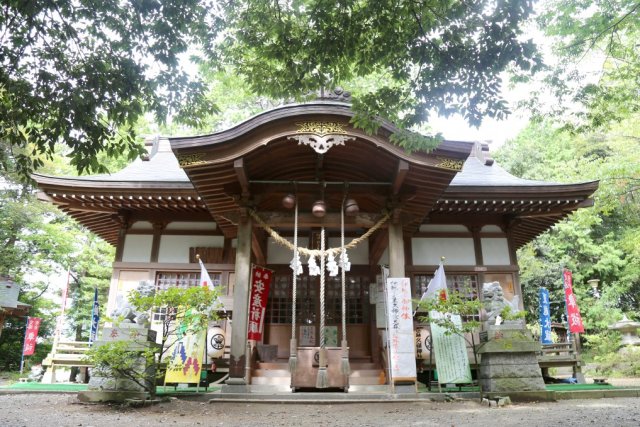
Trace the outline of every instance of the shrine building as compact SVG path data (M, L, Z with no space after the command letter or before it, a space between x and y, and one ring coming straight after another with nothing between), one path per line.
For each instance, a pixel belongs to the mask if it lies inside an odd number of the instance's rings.
M380 293L381 265L389 268L389 277L409 277L413 298L420 299L443 256L448 288L477 299L483 283L498 281L508 299L522 294L515 251L579 208L591 206L598 182L564 184L522 179L511 175L493 161L484 143L444 140L434 151L407 153L389 140L398 129L386 121L374 136L350 125L353 113L343 93L332 98L281 106L255 116L229 129L209 135L148 139L148 155L113 174L73 177L34 175L42 199L50 202L116 247L107 313L113 309L117 298L144 281L154 281L157 288L198 286L200 270L196 255L201 257L215 285L220 287L229 317L220 323L227 336L229 385L290 385L286 361L297 346L301 387L312 386L305 378L314 378L318 360L312 361L322 334L328 347L337 348L346 339L351 370L349 384L385 384L384 315ZM302 275L292 275L293 241L302 249L341 248L343 232L346 243L356 242L346 250L351 267L345 274L345 292L340 275L309 275L308 257L301 251ZM262 330L257 359L247 348L250 285L252 264L273 270ZM152 316L156 328L165 314L160 310ZM280 376L264 376L264 369L279 370ZM330 353L328 362L330 372L335 358Z

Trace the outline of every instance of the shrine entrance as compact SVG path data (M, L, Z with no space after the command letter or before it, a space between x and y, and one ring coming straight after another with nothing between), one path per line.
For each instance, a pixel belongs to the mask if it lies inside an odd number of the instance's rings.
M371 343L371 306L369 302L369 276L355 269L346 274L346 325L351 359L370 359L372 354ZM267 305L265 319L265 335L264 344L277 346L277 358L283 360L289 358L289 342L291 335L293 300L292 277L291 270L278 269L274 275ZM320 347L320 277L304 274L297 278L296 323L296 336L300 347ZM325 284L325 347L339 347L342 339L342 311L341 278L327 276Z

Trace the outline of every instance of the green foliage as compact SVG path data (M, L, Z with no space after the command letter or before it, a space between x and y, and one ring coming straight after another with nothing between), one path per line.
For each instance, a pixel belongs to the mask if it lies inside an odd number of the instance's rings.
M555 102L549 113L552 117L563 117L563 126L578 132L605 129L640 112L640 99L637 94L640 84L637 78L640 72L640 53L637 48L640 35L640 2L632 0L593 1L573 0L548 0L537 19L539 27L554 43L554 53L558 59L556 66L549 69L544 80L544 89L552 89L552 95L560 102ZM532 92L533 108L544 102Z
M89 234L74 221L49 204L37 200L31 187L17 182L13 173L7 173L2 176L5 188L0 197L0 274L11 276L21 287L19 301L31 305L29 316L43 318L38 335L46 340L37 344L35 354L27 358L27 364L38 364L47 354L51 346L51 337L55 327L56 317L59 313L59 303L52 301L53 294L52 277L66 276L66 269L72 270L74 279L70 287L71 307L67 307L67 319L77 339L87 339L89 320L93 299L93 289L97 286L101 291L99 296L102 307L106 302L106 290L109 286L114 249L102 240ZM0 369L17 369L19 366L26 319L18 318L8 318L0 340ZM54 161L48 167L57 168Z
M219 293L218 288L200 287L191 287L186 289L173 287L157 292L150 296L143 296L136 290L131 291L128 297L132 305L139 311L145 312L165 306L168 314L163 323L161 346L161 354L170 348L173 343L181 338L184 333L206 329L210 320L218 319L219 301ZM173 337L174 342L168 341Z
M595 368L589 374L595 377L601 376L608 377L640 377L640 352L633 348L629 348L618 352L612 352L600 355L594 357L594 362Z
M155 394L155 383L153 375L156 367L156 351L155 347L149 347L143 351L137 350L132 350L128 341L116 341L93 347L86 353L85 360L89 361L94 367L94 374L107 377L130 380L142 387L152 395Z
M43 158L51 157L56 143L62 142L70 148L70 163L80 171L107 172L96 156L100 151L111 155L125 153L131 160L143 152L130 128L145 111L153 112L161 122L171 113L176 119L194 124L210 107L204 103L202 83L191 78L180 62L180 58L195 44L212 55L211 42L215 39L217 29L214 4L208 1L104 1L99 4L86 0L74 1L65 0L54 2L4 3L0 20L0 136L5 158L15 161L17 170L24 175L43 164Z
M519 250L520 279L528 320L533 321L538 319L538 289L545 286L550 292L552 321L560 321L564 315L564 294L561 275L563 266L573 271L574 289L586 328L585 347L595 355L610 353L613 338L608 326L621 318L623 313L633 316L640 312L640 255L637 243L640 237L640 206L637 195L640 172L640 139L635 136L640 134L639 115L634 113L629 118L610 125L608 131L569 131L557 122L545 121L532 123L518 138L510 142L496 154L496 159L504 166L516 174L529 178L562 182L573 182L599 180L600 186L594 197L596 205L589 209L581 209L529 244ZM587 282L591 279L599 279L599 285L596 293Z
M450 291L446 299L436 298L426 299L420 300L418 306L420 311L429 312L434 311L444 313L458 314L462 316L473 316L478 314L482 308L482 302L476 299L469 300L463 293ZM428 316L420 318L421 321L430 323L434 322L445 329L445 334L462 334L476 330L481 324L475 320L464 321L460 328L451 321L450 316L445 316L435 319Z
M277 99L293 97L303 100L308 93L323 87L348 86L346 82L364 78L378 79L369 89L355 94L354 105L356 126L373 133L379 126L379 118L384 116L407 130L428 120L427 111L434 110L444 116L459 111L472 125L479 125L484 116L503 118L510 111L500 96L501 81L500 73L510 67L529 72L539 68L540 61L532 41L524 39L521 24L531 13L531 2L516 0L493 3L484 1L464 2L397 2L388 0L328 2L324 0L307 0L286 3L261 1L255 2L231 2L225 11L226 26L230 35L222 47L222 57L229 61L255 92Z
M129 379L144 387L149 392L154 393L156 378L149 377L151 372L161 373L157 369L157 362L163 359L163 354L178 340L182 338L186 333L193 333L206 329L209 321L217 319L217 303L219 295L217 289L198 287L193 287L186 289L176 287L160 291L150 296L143 296L136 290L131 291L128 297L131 304L139 311L149 311L161 307L167 307L167 315L163 327L162 342L160 346L152 346L143 351L131 350L127 341L121 341L94 347L87 355L87 359L109 376L112 371L116 377ZM142 356L146 362L145 367L135 361ZM173 337L173 342L168 341Z

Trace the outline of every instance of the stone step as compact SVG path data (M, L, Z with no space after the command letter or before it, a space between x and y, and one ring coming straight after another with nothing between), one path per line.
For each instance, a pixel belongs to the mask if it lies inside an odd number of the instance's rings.
M252 377L290 377L290 371L283 369L256 369L252 371Z
M290 385L291 381L290 377L259 377L255 376L251 378L252 385L284 385L282 384Z

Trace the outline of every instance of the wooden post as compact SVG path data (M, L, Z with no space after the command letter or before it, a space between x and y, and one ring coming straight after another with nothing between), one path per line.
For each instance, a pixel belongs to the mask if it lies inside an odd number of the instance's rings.
M232 320L231 348L229 364L229 378L226 384L235 385L245 385L245 367L247 332L247 323L248 303L251 274L252 223L251 218L247 215L241 215L238 225L235 271L236 280L233 293L234 297Z
M400 278L405 277L405 255L404 251L403 228L400 222L396 223L394 222L389 225L388 229L389 237L389 277Z

